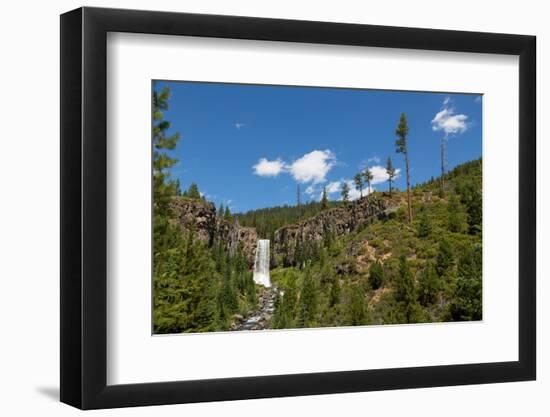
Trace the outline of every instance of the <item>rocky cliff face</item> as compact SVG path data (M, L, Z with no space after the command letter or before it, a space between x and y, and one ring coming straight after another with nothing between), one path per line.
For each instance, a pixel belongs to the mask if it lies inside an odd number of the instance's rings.
M339 237L350 233L357 228L371 223L375 220L385 216L389 208L387 202L375 196L370 196L351 203L346 207L339 207L322 212L312 218L296 224L284 227L276 231L272 245L273 263L276 265L282 262L283 257L289 264L294 262L296 248L307 243L322 241L326 236Z
M222 218L217 218L216 221L215 234L226 246L230 254L234 254L236 250L240 247L250 264L253 264L258 236L255 228L240 226L237 221L230 222Z
M215 207L212 203L201 200L177 197L172 200L171 205L174 215L174 222L179 225L184 234L194 226L196 235L200 240L210 245L217 239L224 244L230 253L234 253L240 245L245 255L250 263L254 262L256 244L258 237L254 228L240 226L237 222L230 222L216 215L216 211Z
M191 227L194 226L196 236L202 241L210 245L213 241L216 225L216 212L214 204L200 200L176 197L172 199L171 204L172 211L174 215L174 220L181 228L184 233L190 230Z
M274 240L271 244L271 256L273 265L279 265L283 258L291 265L294 261L296 248L306 243L319 242L329 236L336 238L350 233L359 227L367 225L379 218L386 216L388 212L394 208L392 204L375 196L370 196L351 203L346 207L339 207L322 212L312 218L299 223L283 227L275 232ZM175 197L171 204L174 214L174 220L181 228L184 233L194 225L196 234L200 240L210 245L216 239L222 242L231 254L240 246L251 265L253 265L258 237L256 230L251 227L240 226L237 221L230 222L216 215L216 210L213 204L206 201Z

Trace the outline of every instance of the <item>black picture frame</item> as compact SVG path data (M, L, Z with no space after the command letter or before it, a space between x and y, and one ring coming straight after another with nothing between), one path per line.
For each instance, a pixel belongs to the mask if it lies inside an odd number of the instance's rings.
M96 8L85 7L63 14L61 18L61 361L61 401L82 409L90 409L320 394L535 380L536 376L536 74L536 38L531 36L288 20ZM519 59L519 294L519 361L506 362L264 376L107 386L107 275L106 271L107 221L107 96L106 49L108 32L120 32L328 44L517 55Z

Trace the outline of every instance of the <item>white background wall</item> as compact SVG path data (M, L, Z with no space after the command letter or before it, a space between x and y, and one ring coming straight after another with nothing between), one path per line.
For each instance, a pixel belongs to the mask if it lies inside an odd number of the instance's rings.
M59 370L58 351L59 269L59 14L82 5L79 1L62 0L54 3L34 1L3 2L0 16L0 69L2 85L0 89L0 190L2 197L0 209L0 315L2 334L0 346L0 407L1 415L75 415L78 411L57 402ZM550 338L550 303L542 301L550 297L550 286L546 278L550 268L545 256L550 248L550 221L539 214L550 210L548 187L543 187L550 179L550 165L543 167L544 156L549 156L549 145L541 140L550 131L542 122L546 109L544 100L550 97L549 84L542 74L548 71L550 33L543 1L534 0L510 1L378 1L374 2L282 0L273 1L231 0L147 1L143 0L101 1L87 0L86 5L205 13L228 14L434 28L533 34L538 36L538 163L539 256L538 289L538 378L536 382L292 398L98 411L94 415L162 416L186 414L196 416L269 416L311 414L320 416L377 414L414 416L517 415L541 416L550 414L550 367L548 357Z

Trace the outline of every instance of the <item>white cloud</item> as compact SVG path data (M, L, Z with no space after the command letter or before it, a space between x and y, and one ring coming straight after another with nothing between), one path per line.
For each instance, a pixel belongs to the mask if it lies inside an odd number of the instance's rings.
M468 116L463 114L456 114L453 108L448 106L452 100L448 97L443 101L443 109L437 113L431 122L433 131L443 131L446 139L450 135L464 133L468 128L468 121L467 123Z
M339 181L332 181L334 182L330 182L326 187L327 192L328 194L332 194L340 191L341 187L341 182Z
M359 190L356 189L355 186L354 182L351 180L346 180L347 185L348 183L349 191L349 200L352 201L359 199L361 195ZM367 195L366 189L363 190L363 195Z
M313 182L313 184L324 182L325 178L328 173L336 163L336 158L333 152L329 150L319 151L321 150L315 150L304 155L300 158L296 160L288 167L289 171L295 180L300 183L304 183Z
M373 156L374 157L368 158L367 162L370 163L372 162L376 164L379 164L381 160L379 156L375 155Z
M238 130L242 129L241 128L245 126L245 124L244 123L240 123L238 122L234 124L235 128Z
M306 194L311 195L315 193L315 187L312 185L311 185L307 187L305 191Z
M285 170L286 167L284 162L280 159L270 161L265 158L260 158L257 164L253 166L254 173L259 176L271 177L275 177Z
M386 182L388 180L388 176L385 167L377 165L378 166L373 166L369 168L373 176L373 178L371 181L371 185L374 185ZM396 175L393 179L399 178L400 173L402 169L396 168L395 171Z
M355 186L354 180L350 180L346 179L341 181L346 182L348 186L350 191L349 192L349 200L352 201L359 199L361 197L361 193ZM362 193L363 196L366 196L374 191L374 189L371 184L371 188L364 187ZM342 198L340 195L340 200L342 200Z
M312 186L326 181L326 176L331 169L336 165L336 157L332 151L328 150L321 151L315 150L304 155L290 164L288 164L279 158L275 160L269 160L265 158L260 158L257 163L252 167L255 174L260 176L271 177L275 177L283 172L287 172L291 174L295 181L299 183L311 183ZM314 189L311 193L315 192Z
M348 179L343 179L339 181L335 181L331 182L326 186L327 194L338 194L338 200L342 200L341 191L343 184L346 183L349 188L349 200L352 201L359 199L361 197L361 193L355 186L355 181ZM375 190L372 186L368 189L367 189L366 185L363 189L362 195L366 196ZM322 190L320 196L322 196Z

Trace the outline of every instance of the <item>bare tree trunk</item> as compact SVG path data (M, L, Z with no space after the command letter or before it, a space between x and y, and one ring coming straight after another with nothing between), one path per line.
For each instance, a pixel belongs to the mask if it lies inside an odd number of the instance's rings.
M440 186L441 196L443 196L445 187L444 181L445 167L445 139L446 138L442 137L440 147L442 148L440 149L441 155L441 171Z
M406 151L405 154L406 169L407 183L407 195L408 213L408 217L409 223L412 222L412 208L410 190L410 181L409 164L408 151Z

